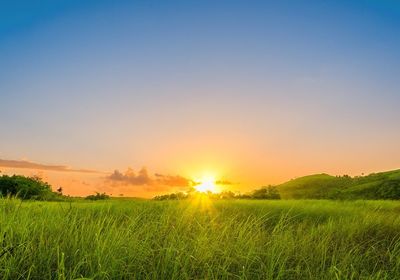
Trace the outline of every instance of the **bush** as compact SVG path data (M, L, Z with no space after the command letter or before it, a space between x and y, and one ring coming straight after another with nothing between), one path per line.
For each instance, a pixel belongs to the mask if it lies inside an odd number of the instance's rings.
M154 200L180 200L188 198L188 195L182 192L179 192L177 193L168 194L164 195L156 196L155 195Z
M84 198L87 200L106 200L110 198L106 193L102 193L96 192L96 194L94 195L90 195Z
M181 200L193 197L197 195L204 195L211 199L271 199L273 200L278 199L282 199L277 188L273 186L269 186L267 187L263 187L252 192L247 194L236 194L231 191L224 191L219 193L205 192L207 193L191 192L188 194L181 192L168 194L157 196L152 199L157 200Z
M0 176L0 195L4 197L16 197L20 198L24 200L55 200L60 197L57 193L52 192L51 187L48 183L43 181L40 177L35 176L31 177L27 177L18 175L8 176L9 175Z
M250 196L251 199L281 199L281 197L276 187L272 186L267 186L269 187L263 187L259 189L253 191Z

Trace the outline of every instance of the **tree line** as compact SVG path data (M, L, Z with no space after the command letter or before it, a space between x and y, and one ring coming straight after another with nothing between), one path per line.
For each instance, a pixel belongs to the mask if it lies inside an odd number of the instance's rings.
M62 187L58 187L55 192L52 190L51 185L38 176L32 176L28 177L20 175L2 175L0 178L0 197L16 197L23 200L29 200L52 201L62 201L71 197L63 195L63 191ZM105 200L110 198L107 194L98 192L93 195L90 195L84 198L90 200Z
M235 193L231 191L225 191L218 193L207 192L203 194L212 199L266 199L273 200L282 199L278 190L275 186L264 186L251 192L245 194ZM187 199L194 196L200 194L194 190L187 192L179 192L168 194L156 196L155 195L154 200L180 200Z

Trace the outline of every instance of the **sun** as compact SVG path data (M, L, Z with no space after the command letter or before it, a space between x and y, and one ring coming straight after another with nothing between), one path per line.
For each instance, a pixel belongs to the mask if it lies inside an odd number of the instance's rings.
M217 188L215 182L215 178L211 177L206 177L200 180L200 184L195 187L196 191L203 193L212 192L212 193L216 193L217 192Z

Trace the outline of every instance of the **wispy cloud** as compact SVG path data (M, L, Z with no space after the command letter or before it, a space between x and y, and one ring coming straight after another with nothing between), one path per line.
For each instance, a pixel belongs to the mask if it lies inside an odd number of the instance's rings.
M0 159L0 167L13 168L33 169L38 170L56 171L61 172L68 172L89 173L105 173L103 172L94 170L84 169L75 169L67 166L61 165L49 165L22 160L10 160Z

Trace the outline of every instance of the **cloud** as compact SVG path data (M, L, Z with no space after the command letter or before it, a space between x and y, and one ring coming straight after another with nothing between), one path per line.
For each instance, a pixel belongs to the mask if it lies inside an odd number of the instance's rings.
M141 169L136 173L133 169L129 168L125 173L120 172L119 170L115 170L112 174L105 178L110 181L115 182L122 184L136 186L159 186L182 187L189 187L198 184L192 180L179 175L165 175L157 173L152 176L150 176L146 168Z
M152 184L152 180L149 176L147 170L148 169L143 168L136 174L131 168L127 168L129 169L124 173L122 173L118 170L116 170L109 176L106 178L112 181L119 182L131 185L150 185Z
M32 162L24 160L8 160L0 159L0 167L13 168L33 169L40 170L54 171L63 172L68 172L89 173L104 173L99 171L86 169L74 169L67 166L59 165L49 165Z
M156 179L156 182L159 184L170 186L186 187L191 186L197 185L199 183L194 182L194 181L178 175L174 176L168 175L164 175L156 173L155 175Z

